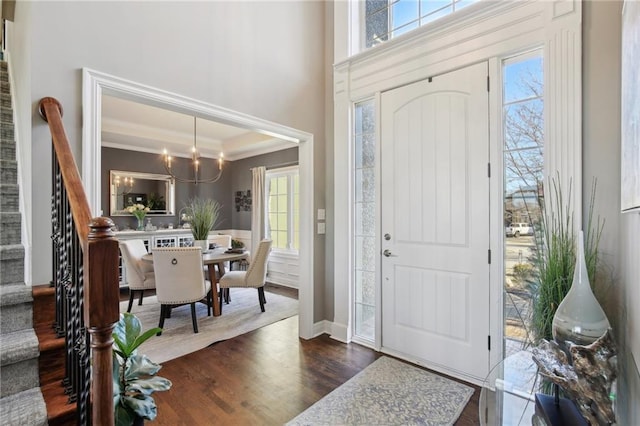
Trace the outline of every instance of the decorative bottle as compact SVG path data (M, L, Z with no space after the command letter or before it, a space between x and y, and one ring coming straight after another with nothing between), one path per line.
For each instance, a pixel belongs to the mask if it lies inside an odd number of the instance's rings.
M605 313L596 299L592 291L585 262L583 232L579 231L578 248L572 286L560 304L553 318L552 331L554 339L567 354L569 354L567 341L580 345L589 345L605 334L610 325Z

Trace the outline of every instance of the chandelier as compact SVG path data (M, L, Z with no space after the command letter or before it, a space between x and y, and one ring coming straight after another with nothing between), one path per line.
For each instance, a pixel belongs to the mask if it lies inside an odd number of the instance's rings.
M116 175L114 181L115 191L117 196L129 194L133 188L134 182L133 178L125 176L123 180L119 175ZM118 191L121 186L122 188L122 192Z
M163 162L166 172L175 180L181 182L198 184L199 183L215 183L221 178L222 174L224 161L223 158L223 154L221 152L217 161L218 165L218 171L217 175L211 178L201 179L199 175L200 173L200 155L197 149L197 123L195 115L194 118L194 137L192 151L192 155L193 178L188 178L177 176L172 169L172 163L174 159L165 148L163 151Z

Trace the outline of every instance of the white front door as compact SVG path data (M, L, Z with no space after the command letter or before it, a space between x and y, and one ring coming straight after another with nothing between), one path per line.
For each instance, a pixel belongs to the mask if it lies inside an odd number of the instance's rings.
M488 337L489 333L489 187L488 166L489 158L487 64L482 63L385 92L381 99L381 205L382 263L382 344L383 350L459 377L482 380L487 374L489 363Z

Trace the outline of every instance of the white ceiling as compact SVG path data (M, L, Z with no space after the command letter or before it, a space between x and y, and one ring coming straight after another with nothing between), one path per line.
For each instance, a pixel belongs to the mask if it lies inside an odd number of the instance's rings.
M194 141L194 117L176 112L105 95L102 100L102 146L153 153L161 153L165 148L172 156L190 157ZM295 143L279 139L272 136L221 123L198 118L196 122L197 146L200 156L216 159L222 151L226 160L232 161L297 146Z

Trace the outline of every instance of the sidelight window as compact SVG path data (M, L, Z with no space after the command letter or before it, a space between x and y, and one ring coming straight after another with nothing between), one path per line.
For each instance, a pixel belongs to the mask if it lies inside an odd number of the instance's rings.
M354 335L367 340L373 341L375 336L375 319L376 307L375 300L376 272L376 229L375 166L376 154L375 131L375 104L373 100L355 104L354 113L355 118L354 129L354 162L353 166L354 174L354 198L353 205L355 218L354 222L354 263L355 267L354 286Z
M503 212L504 228L505 302L504 307L506 356L531 344L532 296L535 288L534 261L536 244L534 234L539 226L541 214L541 203L543 196L544 154L544 140L543 63L542 52L538 50L507 59L503 63L503 121L504 207Z

